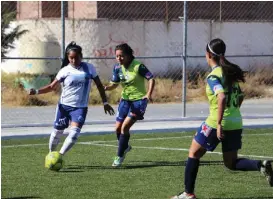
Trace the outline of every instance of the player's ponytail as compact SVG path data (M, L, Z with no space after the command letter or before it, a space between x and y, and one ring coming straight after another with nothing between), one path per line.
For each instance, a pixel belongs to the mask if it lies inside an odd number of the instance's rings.
M227 85L231 87L234 82L245 82L244 72L242 70L239 66L235 64L230 62L224 57L224 56L220 58L220 60L219 64L222 68L223 73L226 80Z
M68 65L69 63L68 57L68 53L72 50L79 54L81 57L81 58L83 57L82 53L82 49L81 46L77 45L76 42L72 41L73 42L70 42L67 46L65 50L65 56L62 62L61 68L62 68Z
M220 39L214 39L208 43L207 46L207 52L209 52L211 54L212 58L218 65L222 67L223 75L225 80L224 85L226 87L229 89L230 89L233 83L236 82L245 82L244 72L243 72L239 66L235 64L228 61L225 57L226 46L224 42Z
M68 65L69 63L68 56L66 52L65 55L65 56L63 60L62 61L61 68L62 68Z

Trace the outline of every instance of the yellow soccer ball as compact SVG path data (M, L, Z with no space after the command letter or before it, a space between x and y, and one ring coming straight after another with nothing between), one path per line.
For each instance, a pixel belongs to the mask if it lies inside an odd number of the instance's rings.
M48 153L45 159L45 167L50 170L57 171L59 171L63 166L64 162L62 158L62 156L59 152L53 151L55 152L49 152L49 155Z

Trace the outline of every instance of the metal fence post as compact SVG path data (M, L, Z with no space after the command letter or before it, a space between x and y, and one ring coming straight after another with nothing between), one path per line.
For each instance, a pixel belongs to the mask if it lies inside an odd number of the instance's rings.
M183 105L182 112L182 117L186 117L186 91L187 87L186 82L186 69L187 51L187 1L184 1L184 6L183 23L183 65L182 76L183 80L182 91L182 107Z
M62 29L62 40L61 53L61 57L63 61L65 54L65 4L64 6L65 2L63 1L61 1L61 13Z

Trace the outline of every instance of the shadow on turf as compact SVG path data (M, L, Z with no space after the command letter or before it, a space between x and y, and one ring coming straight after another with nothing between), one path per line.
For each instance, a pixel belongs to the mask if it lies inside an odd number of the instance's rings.
M61 173L74 173L85 172L82 170L78 170L78 168L76 169L71 168L73 169L70 168L63 168L65 169L58 171Z
M40 198L42 197L30 196L22 196L20 197L11 197L1 198L4 199L31 199L36 198Z
M273 199L273 197L237 197L239 198L235 197L236 198L233 197L231 198L209 198L212 199Z
M133 165L129 165L123 164L125 165L119 168L120 169L129 169L148 168L152 167L169 166L184 166L186 165L186 161L171 162L165 161L140 161L142 162L134 161L129 162L132 163L136 163ZM61 172L68 172L71 170L75 172L80 171L87 169L115 169L117 168L110 166L112 165L107 166L103 166L81 165L67 165L67 167ZM223 161L201 161L200 164L200 166L219 165L223 165Z

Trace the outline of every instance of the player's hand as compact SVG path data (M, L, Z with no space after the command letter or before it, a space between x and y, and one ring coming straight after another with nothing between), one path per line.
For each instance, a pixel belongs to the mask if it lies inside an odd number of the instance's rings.
M217 126L217 138L220 140L224 139L224 136L222 126L223 125L219 124Z
M113 107L108 104L105 104L104 107L105 114L107 114L107 113L111 115L114 115L115 113L114 109L112 108Z
M107 91L109 88L109 86L104 86L104 90Z
M147 99L149 103L150 102L153 103L153 99L152 99L151 95L147 94L141 99Z
M35 95L36 94L36 90L32 88L29 90L28 89L28 94L31 95Z

